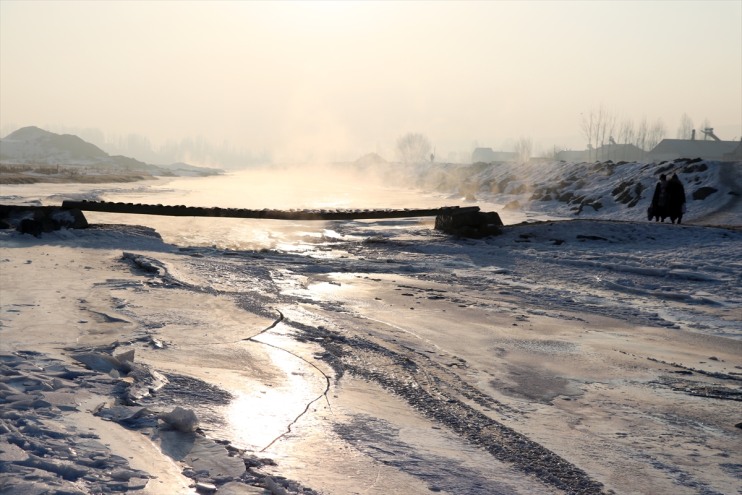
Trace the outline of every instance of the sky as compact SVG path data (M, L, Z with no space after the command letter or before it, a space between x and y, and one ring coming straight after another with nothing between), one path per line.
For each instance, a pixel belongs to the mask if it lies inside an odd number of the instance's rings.
M22 1L0 0L0 127L3 136L22 126L35 125L52 131L98 129L108 140L132 134L146 137L154 147L189 138L270 156L279 161L354 159L371 151L391 160L397 138L411 131L427 137L442 160L468 153L477 145L510 152L517 140L531 139L535 152L551 148L583 149L587 141L580 126L583 118L601 108L619 120L663 122L667 138L675 138L683 113L691 118L696 128L707 122L722 140L742 138L742 1L638 1L344 2Z

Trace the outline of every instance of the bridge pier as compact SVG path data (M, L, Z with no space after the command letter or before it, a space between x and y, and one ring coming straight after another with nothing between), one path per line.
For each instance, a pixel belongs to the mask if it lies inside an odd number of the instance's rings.
M479 238L501 234L503 224L497 212L466 211L462 212L443 213L436 216L435 229L455 236L471 238Z
M39 237L42 233L49 232L63 228L86 228L88 223L81 210L77 209L62 208L53 206L30 206L0 205L0 227L5 229L14 228L20 232L29 234Z

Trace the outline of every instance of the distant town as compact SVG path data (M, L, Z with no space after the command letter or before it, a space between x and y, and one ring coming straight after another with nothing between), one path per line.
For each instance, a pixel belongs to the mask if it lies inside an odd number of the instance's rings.
M538 159L571 162L597 161L656 162L673 160L679 158L700 158L705 160L726 161L737 161L742 160L742 141L726 141L719 138L714 132L713 128L703 128L699 134L692 128L688 139L663 139L648 151L634 144L618 144L612 136L608 136L608 143L582 150L555 150L551 155ZM472 154L472 163L512 162L525 161L522 152L497 151L488 147L477 147Z

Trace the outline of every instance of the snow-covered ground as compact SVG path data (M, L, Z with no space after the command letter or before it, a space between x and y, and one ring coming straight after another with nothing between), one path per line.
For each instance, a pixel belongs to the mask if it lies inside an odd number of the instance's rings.
M659 175L664 173L669 177L676 172L684 185L688 203L688 212L685 218L685 223L742 225L742 210L740 193L742 177L742 163L705 161L698 159L683 159L657 164L647 164L624 162L571 163L567 162L518 164L510 163L490 165L478 164L466 167L446 165L438 165L431 171L423 169L414 172L418 183L426 189L454 190L457 186L459 191L477 200L481 198L494 198L508 210L523 210L544 212L564 218L580 218L622 220L644 220Z
M323 168L310 174L252 171L225 177L163 181L107 189L77 186L1 186L0 202L58 204L65 197L204 206L285 208L420 207L475 204L500 213L506 224L502 235L478 240L452 238L432 229L432 219L292 223L87 214L95 228L46 234L40 238L0 231L0 355L4 372L1 404L0 487L31 491L42 486L89 493L107 490L182 493L219 488L219 493L314 493L345 494L430 493L470 494L525 493L740 493L741 467L739 402L742 398L742 258L741 165L685 161L665 164L546 164L465 168L441 165L423 170L384 170L379 176L396 183L356 180ZM648 222L644 213L659 173L676 171L684 182L689 202L683 225ZM177 405L197 413L201 426L195 432L169 415Z

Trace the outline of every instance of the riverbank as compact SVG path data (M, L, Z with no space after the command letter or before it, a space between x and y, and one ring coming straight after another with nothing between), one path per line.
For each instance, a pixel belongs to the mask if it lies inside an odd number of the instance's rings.
M136 182L146 180L150 180L154 178L151 174L144 172L119 172L113 173L99 167L88 168L83 166L39 165L15 165L2 164L0 168L0 185L12 185L45 183L58 184L95 184Z
M94 184L117 183L127 183L154 179L153 177L144 175L114 174L88 175L67 175L63 174L57 175L0 173L0 185L36 184L41 183L66 184Z

